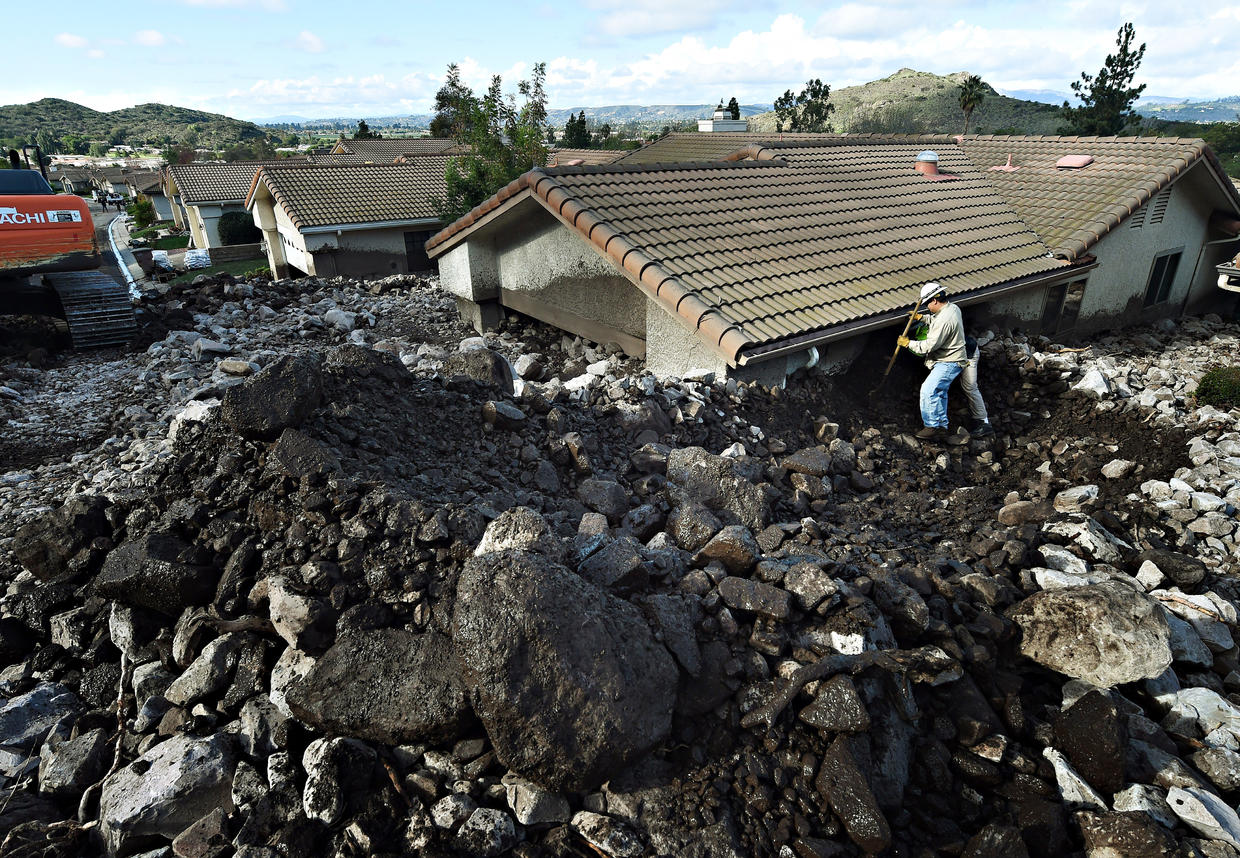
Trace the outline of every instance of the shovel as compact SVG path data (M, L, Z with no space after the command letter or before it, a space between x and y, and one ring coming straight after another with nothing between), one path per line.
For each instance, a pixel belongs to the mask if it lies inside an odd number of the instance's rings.
M894 364L899 352L900 346L897 344L882 376L875 388L871 390L868 396L872 396L880 390L885 382ZM907 336L918 310L920 304L919 300L914 306L910 312L904 329L901 336Z

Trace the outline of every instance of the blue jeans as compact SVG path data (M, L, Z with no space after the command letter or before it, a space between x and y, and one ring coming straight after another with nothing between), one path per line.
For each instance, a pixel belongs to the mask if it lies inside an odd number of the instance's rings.
M958 363L948 362L935 362L920 389L920 405L923 423L927 427L948 427L947 406L947 393L951 384L961 372L962 368Z

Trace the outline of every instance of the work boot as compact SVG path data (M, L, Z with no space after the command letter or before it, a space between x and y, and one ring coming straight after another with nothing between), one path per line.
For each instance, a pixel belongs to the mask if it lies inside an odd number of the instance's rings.
M944 427L927 427L920 430L915 434L916 438L923 441L942 441L947 435L947 429Z
M974 438L982 438L994 434L994 430L989 421L975 421L973 426L970 429L970 435Z
M948 436L944 439L944 443L951 446L962 446L968 444L971 439L969 432L960 427L957 432Z

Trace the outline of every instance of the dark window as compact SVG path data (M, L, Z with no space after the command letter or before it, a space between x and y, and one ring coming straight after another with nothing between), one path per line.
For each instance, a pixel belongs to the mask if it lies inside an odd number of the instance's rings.
M1045 298L1040 330L1045 334L1054 333L1057 329L1060 315L1066 293L1067 286L1063 283L1057 283L1048 287Z
M1044 303L1041 324L1042 334L1053 334L1068 331L1075 327L1079 314L1087 280L1079 280L1068 284L1060 283L1048 287Z
M404 236L407 264L407 270L411 272L427 271L432 270L433 266L425 249L425 244L433 233L428 231L418 231L416 232L405 232Z
M1080 280L1069 284L1064 301L1059 327L1060 332L1073 329L1077 322L1085 290L1086 280Z
M1147 285L1144 300L1144 306L1148 307L1167 301L1174 281L1182 253L1179 250L1162 254L1155 258Z

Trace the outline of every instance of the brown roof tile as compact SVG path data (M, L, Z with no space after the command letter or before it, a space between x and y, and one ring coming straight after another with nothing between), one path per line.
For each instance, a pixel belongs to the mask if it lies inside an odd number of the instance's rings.
M168 166L168 172L175 184L184 203L192 205L214 202L225 202L240 203L244 201L259 168L265 166L301 166L306 163L303 159L291 158L274 161L256 161L223 163L201 162Z
M428 138L345 139L337 142L332 151L342 154L348 154L367 157L376 162L385 160L389 163L399 156L407 154L441 154L458 146L453 138Z
M583 164L594 165L612 163L624 155L629 150L581 149L557 148L548 151L547 166L552 167L569 165L569 162L577 161Z
M246 202L252 204L254 191L261 181L299 229L350 224L433 219L438 217L430 201L446 196L445 171L447 158L443 156L423 156L402 164L370 165L310 165L295 169L263 169L256 175Z

